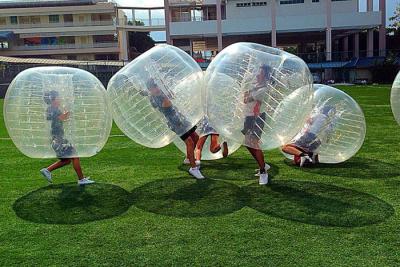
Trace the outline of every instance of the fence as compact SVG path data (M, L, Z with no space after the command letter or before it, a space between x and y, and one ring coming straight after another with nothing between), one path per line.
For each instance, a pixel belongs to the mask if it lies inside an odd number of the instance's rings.
M34 67L47 66L51 65L71 67L79 68L88 71L94 75L102 82L104 86L107 86L108 82L114 74L120 70L127 62L104 62L104 64L98 64L102 62L87 62L75 61L49 60L38 60L30 59L33 63L24 62L23 63L24 59L20 59L21 62L9 62L0 60L0 98L4 97L7 89L12 80L21 72L27 69Z

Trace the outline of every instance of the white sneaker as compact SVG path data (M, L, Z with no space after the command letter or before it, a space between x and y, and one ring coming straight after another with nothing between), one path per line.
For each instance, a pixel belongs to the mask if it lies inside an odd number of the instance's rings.
M308 156L307 155L302 157L301 158L300 163L300 167L303 167L304 165L304 164L312 162L312 159Z
M201 162L200 160L196 160L195 162L196 166L200 166Z
M92 180L90 180L90 177L85 177L85 178L78 180L78 184L81 185L83 185L92 184L96 182Z
M52 175L50 171L49 171L45 168L44 168L40 170L40 172L46 179L49 183L52 183Z
M189 173L197 179L205 179L205 178L201 173L199 168L197 167L195 168L191 168L189 169Z
M257 177L261 176L260 175L260 169L255 169L256 173L254 176ZM271 167L269 164L265 163L265 170L268 171Z
M264 185L268 184L268 174L267 172L263 174L260 174L259 183L259 185Z

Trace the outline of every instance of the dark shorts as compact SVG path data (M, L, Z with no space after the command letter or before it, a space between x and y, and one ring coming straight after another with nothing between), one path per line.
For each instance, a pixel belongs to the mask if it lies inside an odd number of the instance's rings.
M70 144L68 140L60 138L53 138L51 146L56 153L57 158L62 159L71 158L75 156L76 152L75 148Z
M196 131L197 127L198 126L195 126L192 128L184 134L180 136L181 140L185 141L190 135Z
M243 135L248 135L253 137L254 138L259 140L261 137L265 123L264 124L266 117L266 113L264 112L257 116L248 116L246 117L244 122L244 126L242 130Z
M315 152L319 147L321 144L321 142L317 136L313 133L307 132L295 141L293 144L302 150L307 153Z
M168 112L164 113L165 117L167 120L167 124L170 130L171 130L177 134L182 136L182 133L186 134L186 128L187 130L190 126L190 122L179 112L174 109L172 109Z

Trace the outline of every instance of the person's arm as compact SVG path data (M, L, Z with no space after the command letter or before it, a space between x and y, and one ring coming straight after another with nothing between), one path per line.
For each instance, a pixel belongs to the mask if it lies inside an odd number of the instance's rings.
M163 99L162 106L163 108L167 108L172 106L172 102L168 99L170 98L164 97Z
M70 116L70 112L68 111L64 113L63 113L60 115L58 117L59 120L64 121L68 120Z

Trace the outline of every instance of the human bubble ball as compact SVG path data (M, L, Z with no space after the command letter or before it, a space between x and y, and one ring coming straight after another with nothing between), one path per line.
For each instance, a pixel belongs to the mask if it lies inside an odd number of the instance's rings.
M158 45L138 57L112 77L109 83L107 93L111 106L112 114L117 125L129 138L146 147L157 148L163 147L169 144L178 136L182 136L194 127L204 115L202 92L204 88L204 75L198 64L186 53L178 48L168 45Z
M300 132L291 140L290 144L293 144L306 152L310 152L318 155L319 162L324 163L338 163L346 161L356 154L362 146L366 135L366 121L362 109L353 98L341 90L325 85L316 84L314 87L314 103L313 108L308 117L306 122ZM289 159L293 157L284 153Z
M213 127L209 124L207 116L204 116L202 120L197 124L197 129L196 131L200 138L206 136L208 136L205 143L204 143L201 155L201 160L214 160L223 158L223 142L227 142L228 148L228 155L230 155L239 149L241 145L220 135ZM221 146L221 150L216 153L213 153L210 151L211 139L210 135L214 135L219 134L218 141ZM174 143L181 152L186 155L186 146L184 142L178 138L174 139Z
M61 67L37 67L28 69L18 74L11 83L6 94L4 104L4 119L10 137L18 149L27 156L34 158L59 158L90 157L98 153L104 146L108 139L112 125L112 118L106 96L106 90L99 80L87 71L73 68Z
M249 147L266 150L277 148L289 141L301 128L312 106L312 76L305 62L298 57L278 49L251 43L236 43L225 48L211 63L205 74L207 112L210 122L222 136Z
M393 84L391 91L391 105L392 111L397 122L400 124L400 72L399 72L396 77Z

